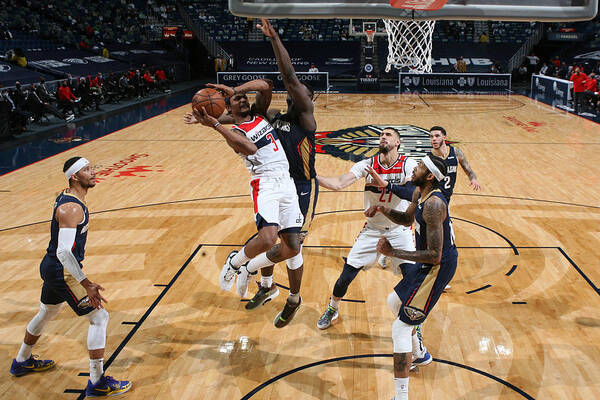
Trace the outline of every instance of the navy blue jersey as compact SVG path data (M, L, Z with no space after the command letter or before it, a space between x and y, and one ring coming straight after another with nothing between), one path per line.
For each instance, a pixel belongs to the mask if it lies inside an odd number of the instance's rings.
M271 124L275 129L284 149L289 165L290 176L295 180L309 180L316 177L315 164L315 131L307 130L302 127L297 119L287 114L278 113L273 119Z
M56 211L59 206L63 204L72 202L78 204L83 208L84 214L83 220L77 225L75 241L72 251L73 254L79 263L84 259L84 255L88 229L89 225L89 214L86 205L79 199L75 196L64 191L56 199L53 212L51 226L51 237L47 251L47 256L55 260L58 260L56 254L58 243L59 224L56 218Z
M447 203L449 203L456 181L458 163L458 159L454 147L448 145L449 149L448 156L444 160L446 164L447 168L447 174L444 179L440 184L440 189L446 199Z
M446 200L443 194L439 190L435 190L429 193L425 198L419 200L418 206L415 211L415 228L416 250L427 250L427 225L423 217L423 208L426 200L430 197L435 196L443 200L446 207L446 217L443 222L443 245L441 262L443 263L457 257L457 251L454 242L454 234L451 223Z

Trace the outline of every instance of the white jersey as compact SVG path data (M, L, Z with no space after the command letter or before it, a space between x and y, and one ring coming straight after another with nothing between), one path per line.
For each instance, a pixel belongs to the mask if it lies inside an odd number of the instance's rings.
M233 129L237 130L243 133L250 141L256 145L258 149L256 153L251 155L240 155L244 158L247 169L253 177L284 175L289 175L289 165L285 153L274 129L262 116L256 115L249 121L244 122L238 125L234 125Z
M403 184L411 179L413 170L417 165L416 161L403 155L398 158L395 163L388 167L383 166L379 159L379 155L361 161L355 164L350 170L358 179L366 177L366 182L371 182L372 179L365 167L370 166L384 179L394 184ZM401 199L388 190L383 190L373 186L365 186L364 197L364 204L365 210L374 205L379 205L391 208L398 211L406 211L411 201ZM374 217L367 217L367 226L373 228L383 230L391 230L401 226L394 223L381 213L377 213Z

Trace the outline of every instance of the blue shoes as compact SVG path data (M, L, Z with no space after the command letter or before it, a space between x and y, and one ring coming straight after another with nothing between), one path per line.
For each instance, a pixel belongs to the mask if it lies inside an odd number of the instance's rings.
M131 389L132 385L130 381L119 381L114 379L110 376L105 376L103 375L97 383L93 384L88 379L88 382L85 393L87 397L114 396L116 396L126 392Z
M34 372L42 372L50 369L55 366L55 362L52 360L41 360L35 359L33 355L29 359L22 362L18 362L14 358L10 370L11 374L18 377Z
M419 366L424 366L430 364L433 360L433 359L430 353L426 351L424 355L423 356L412 361L411 370Z

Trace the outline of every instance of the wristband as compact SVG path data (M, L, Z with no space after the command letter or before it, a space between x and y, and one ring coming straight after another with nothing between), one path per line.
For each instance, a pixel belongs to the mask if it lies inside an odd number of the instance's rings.
M217 127L221 125L221 123L217 121L213 126L214 129L218 128Z

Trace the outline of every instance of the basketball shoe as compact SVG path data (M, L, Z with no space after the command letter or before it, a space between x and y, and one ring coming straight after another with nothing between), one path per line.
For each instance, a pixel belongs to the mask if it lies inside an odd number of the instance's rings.
M85 393L87 397L115 396L122 394L130 390L132 386L131 382L127 381L120 381L116 380L110 376L105 376L103 374L96 384L92 384L88 379L88 382Z
M247 295L249 282L250 282L250 277L256 275L257 271L250 273L247 269L247 265L242 265L237 272L236 286L237 292L240 297L244 297Z
M18 362L14 358L10 370L11 374L18 377L34 372L42 372L50 369L55 366L55 362L52 360L39 360L35 358L31 354L30 358L22 362Z
M433 358L429 352L425 349L425 353L419 358L413 360L411 365L410 370L414 370L416 368L420 366L424 366L430 364L433 360Z
M282 328L289 324L294 317L302 302L301 296L297 304L290 304L287 300L282 311L275 317L274 322L274 326L277 328Z
M317 323L317 327L322 330L326 329L331 325L332 321L333 321L338 318L338 310L334 308L330 305L329 304L327 308L320 318Z
M223 291L229 291L233 287L235 275L238 273L239 267L237 268L231 265L231 259L239 252L234 250L230 252L222 269L220 274L219 279L220 286Z
M257 292L250 301L246 304L245 308L248 310L252 310L257 308L265 304L279 295L279 290L274 283L270 288L262 287L257 281L258 288Z

